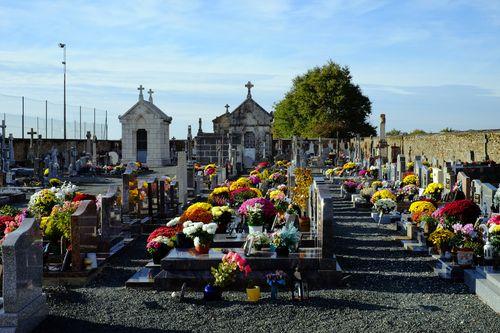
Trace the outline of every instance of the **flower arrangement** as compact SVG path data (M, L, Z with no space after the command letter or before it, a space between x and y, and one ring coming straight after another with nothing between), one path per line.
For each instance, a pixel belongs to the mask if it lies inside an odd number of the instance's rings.
M211 222L213 217L211 212L212 206L208 203L203 202L199 202L193 204L189 206L181 216L180 220L181 222L190 221L194 221L207 223Z
M457 223L451 226L455 235L450 243L458 248L468 248L477 234L474 229L474 227L472 224L468 224L462 225L461 223Z
M408 185L412 184L413 185L417 185L418 183L418 179L415 174L411 174L407 175L403 178L402 183L404 185Z
M390 190L386 189L382 189L377 191L373 194L371 201L374 205L378 200L383 199L390 199L394 201L396 200L396 197Z
M291 164L289 161L285 160L280 160L278 161L277 161L275 165L277 169L278 168L288 168Z
M377 190L383 186L383 185L382 181L375 180L377 181L373 181L371 184L371 187Z
M153 231L150 234L147 239L147 243L151 242L151 241L160 236L167 237L173 239L174 239L177 233L182 231L183 229L183 225L177 222L179 221L177 219L173 225L171 220L166 226L162 226L157 228Z
M494 215L487 221L487 225L491 227L493 225L500 225L500 215Z
M247 237L247 239L253 239L253 244L255 249L260 250L262 247L267 246L271 243L271 239L266 233L262 232L251 232Z
M426 188L422 194L437 201L441 198L441 195L444 189L444 188L443 184L439 183L430 183Z
M329 177L334 175L335 173L335 171L332 167L331 169L327 169L325 172L325 176Z
M396 202L394 200L386 198L384 199L385 198L377 200L374 204L374 207L376 211L383 214L387 214L394 210L397 206Z
M447 246L453 238L454 237L454 233L450 230L438 227L435 231L431 233L429 237L429 241L434 245L438 247Z
M12 206L8 205L5 205L0 208L0 216L8 216L13 217L20 213L21 211L21 210Z
M254 198L261 197L262 193L259 189L251 187L247 187L249 188L239 188L235 190L230 192L230 201L233 205L238 206L239 206L245 201L249 199Z
M54 206L63 202L63 199L58 198L56 195L56 189L54 188L52 189L43 189L34 193L30 198L28 205L28 210L31 214L37 218L40 218L45 216L49 216Z
M259 222L258 218L262 217L262 224L254 224L255 225L262 225L266 223L271 223L274 218L276 214L276 210L272 202L264 198L254 198L245 201L241 206L238 211L242 215L246 217L251 219L255 217L257 223ZM246 223L249 223L248 219Z
M307 203L309 198L309 189L313 181L312 177L311 170L306 168L296 168L294 171L295 178L295 182L296 186L292 190L293 195L292 196L292 203L300 207L303 212L306 210Z
M346 192L350 193L354 193L358 185L358 183L353 180L349 179L348 179L343 182L343 188L344 188Z
M252 183L251 182L248 178L244 177L240 177L235 181L230 184L230 191L233 191L240 188L248 188L252 187Z
M49 216L45 216L41 218L40 227L43 232L44 236L54 241L56 241L63 237L67 240L71 240L71 216L77 209L80 203L81 202L71 202L67 201L62 204L55 205L52 210Z
M231 251L224 255L221 262L217 268L212 267L211 272L215 280L214 285L218 287L223 288L234 282L235 278L235 274L237 270L243 273L246 278L251 271L250 267L247 263L246 259L242 258L239 254Z
M410 184L402 187L398 193L399 194L411 200L414 196L418 195L419 191L419 188L414 184Z
M0 233L2 240L10 233L17 229L21 225L25 218L27 214L27 210L25 209L21 210L17 210L13 208L9 209L5 206L1 209L8 214L0 215Z
M258 171L262 169L267 168L269 166L269 162L266 161L262 161L264 162L260 162L256 167L257 172Z
M345 163L342 168L347 171L352 170L356 168L356 164L353 162L347 162L349 163Z
M230 191L228 187L224 186L220 187L217 187L213 189L208 198L208 202L213 205L216 206L223 206L229 203L230 197Z
M261 178L257 175L251 175L248 177L251 182L254 186L260 184L261 182Z
M272 189L274 190L270 190L268 194L269 195L269 199L274 202L284 200L286 197L285 193L282 191L278 189Z
M270 273L266 274L266 281L268 284L270 286L285 285L287 276L286 273L281 270L277 270L273 273Z
M281 172L274 172L268 177L268 181L273 184L283 184L287 183L287 176Z
M409 208L409 212L413 214L417 213L421 213L420 214L425 212L427 215L431 215L436 209L436 208L432 203L427 201L420 200L412 203Z
M370 200L376 191L374 188L370 187L365 187L360 190L360 195L368 201Z
M463 224L474 223L481 213L479 206L472 201L468 199L464 199L451 202L446 204L440 212L440 217L446 217L455 219L459 221Z
M215 164L209 164L204 167L204 173L206 176L210 176L215 174L217 170L217 168Z
M411 162L406 163L406 166L409 171L413 171L414 167L414 162L413 162L409 161Z
M286 225L281 229L272 234L271 239L272 239L271 243L274 248L285 247L292 251L296 248L298 243L300 240L300 234L297 228L292 225Z
M198 222L186 221L183 225L183 233L189 238L193 239L195 246L209 246L213 239L217 229L217 223L209 223L207 224L203 222Z
M358 176L363 177L365 177L369 175L369 171L365 169L361 169L358 173Z
M211 211L213 218L213 222L217 223L219 232L220 231L224 233L227 228L227 226L231 221L234 210L232 209L228 206L214 206L216 207L212 207Z
M157 236L149 242L147 243L146 248L147 252L153 257L159 253L166 254L167 251L175 246L175 238L176 236L171 237L163 236Z

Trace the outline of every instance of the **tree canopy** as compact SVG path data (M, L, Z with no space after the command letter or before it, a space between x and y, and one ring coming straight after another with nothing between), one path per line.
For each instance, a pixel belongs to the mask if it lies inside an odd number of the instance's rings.
M352 137L358 134L362 136L376 135L375 127L369 124L367 120L371 112L371 102L362 92L359 86L354 84L348 67L342 67L330 60L328 63L321 67L315 67L304 74L294 78L291 90L287 92L284 98L275 104L273 131L274 137L288 138L294 135L305 137L336 137L337 133L344 138Z
M416 135L427 134L427 132L421 129L415 129L408 134L410 135Z
M391 130L386 133L387 136L394 136L406 134L400 130L394 129Z

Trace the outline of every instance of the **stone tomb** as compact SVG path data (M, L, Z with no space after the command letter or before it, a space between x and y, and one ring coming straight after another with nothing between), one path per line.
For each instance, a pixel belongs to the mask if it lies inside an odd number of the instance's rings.
M2 245L3 266L3 303L0 309L0 332L29 332L37 326L44 318L48 313L48 309L45 295L42 291L43 259L42 240L41 232L34 218L26 218L18 229L7 236Z

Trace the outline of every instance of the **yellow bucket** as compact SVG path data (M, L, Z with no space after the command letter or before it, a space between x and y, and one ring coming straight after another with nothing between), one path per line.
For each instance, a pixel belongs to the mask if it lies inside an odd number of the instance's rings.
M260 287L256 286L253 288L248 288L246 289L247 295L247 300L251 302L257 302L260 298Z

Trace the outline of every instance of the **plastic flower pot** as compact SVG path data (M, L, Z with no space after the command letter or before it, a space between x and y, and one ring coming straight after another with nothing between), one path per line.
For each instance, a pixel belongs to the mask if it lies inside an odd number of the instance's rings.
M457 252L457 264L461 266L462 267L470 267L473 265L474 259L474 253L472 249L458 249Z
M196 243L195 248L196 253L201 255L204 254L208 254L210 249L210 244L197 244Z
M247 296L247 300L251 302L257 302L260 298L261 295L259 286L254 286L254 287L246 289Z
M206 301L214 301L221 300L222 298L222 291L220 287L214 286L210 284L209 284L205 286L204 291L204 295L203 299Z
M275 250L277 256L280 257L288 257L289 253L289 248L286 246L277 246Z

